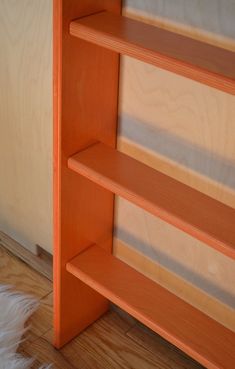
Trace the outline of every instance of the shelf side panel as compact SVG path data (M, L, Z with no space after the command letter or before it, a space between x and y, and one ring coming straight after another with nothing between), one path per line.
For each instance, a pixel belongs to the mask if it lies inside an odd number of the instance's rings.
M85 178L74 173L67 168L67 160L74 153L91 144L95 138L104 140L108 145L115 147L116 135L119 56L114 52L103 49L79 39L72 37L69 33L69 25L72 19L85 16L106 9L112 12L120 13L121 7L121 0L54 0L54 137L54 345L59 348L69 341L106 311L108 307L108 301L86 285L67 272L65 266L68 261L92 243L97 242L103 245L107 252L111 252L112 246L113 204L113 195Z

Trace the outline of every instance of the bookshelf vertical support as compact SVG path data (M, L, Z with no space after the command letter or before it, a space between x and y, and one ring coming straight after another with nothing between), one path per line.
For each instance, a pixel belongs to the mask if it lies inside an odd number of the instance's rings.
M116 139L117 106L119 59L119 55L112 51L107 50L70 36L69 27L71 20L105 10L119 14L121 7L121 0L54 0L54 169L54 305L54 344L57 349L61 347L94 321L108 309L108 300L66 271L66 263L93 243L99 243L106 251L111 252L112 244L113 214L113 207L114 195L92 182L68 169L67 164L68 158L73 154L100 140L111 147L115 147Z

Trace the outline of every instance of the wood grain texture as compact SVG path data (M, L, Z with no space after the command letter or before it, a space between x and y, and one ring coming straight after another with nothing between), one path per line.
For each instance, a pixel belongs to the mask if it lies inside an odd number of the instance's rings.
M0 229L34 252L36 251L35 245L39 244L50 252L52 251L52 81L52 0L47 0L11 2L7 0L0 0L0 39L1 51L0 70L0 119L1 123L0 146L0 209Z
M107 251L111 252L112 244L113 206L114 195L78 175L67 168L67 160L74 153L88 146L97 139L102 140L107 144L114 147L116 142L117 104L119 61L118 55L114 53L70 36L69 31L69 23L73 19L106 9L115 13L120 13L121 0L86 0L82 1L72 0L54 0L54 7L54 309L55 345L58 348L65 344L105 312L108 307L108 301L68 273L65 268L66 263L77 254L94 242L101 244Z
M132 315L159 334L164 338L178 347L209 369L233 369L235 361L235 354L234 350L235 340L235 333L229 330L155 283L117 259L99 247L94 245L82 253L67 264L67 270L74 275Z
M235 101L233 96L217 90L128 57L122 56L121 61L119 110L120 121L118 143L119 150L170 176L234 208L235 204L234 177L234 161L235 155L234 132ZM191 284L228 306L233 312L235 297L235 266L233 260L225 257L213 249L193 238L119 197L116 202L116 213L115 222L116 236L131 247L175 273ZM231 17L234 2L220 4L220 0L214 0L202 3L198 0L183 1L127 0L123 12L126 16L157 26L222 47L235 51L235 25ZM150 266L143 260L139 264L139 269L148 274ZM124 260L126 254L121 249L118 256ZM229 29L232 39L223 39ZM185 293L194 301L194 297L185 288ZM216 309L216 304L211 303L210 310ZM205 34L208 28L211 34Z
M13 286L17 289L40 298L43 297L52 291L52 283L46 278L42 276L32 269L31 269L24 263L19 263L18 259L12 256L5 248L0 245L0 279L2 284L8 284Z
M203 367L199 363L195 362L185 354L174 346L170 344L152 331L146 327L140 324L136 324L136 325L132 327L128 330L127 335L130 338L135 342L152 353L156 354L157 352L160 361L164 362L166 368L179 369L185 368L186 369L198 369ZM171 350L169 350L169 346L171 346Z
M37 339L37 338L42 336L51 329L53 328L53 292L51 292L40 299L39 306L35 313L30 318L27 324L31 327L30 328L29 331L26 331L25 338L26 338L26 342L32 342Z
M70 32L72 35L93 43L125 55L133 57L156 66L192 79L196 81L235 95L235 73L234 69L235 59L235 53L230 51L197 41L144 23L106 12L102 12L71 22L70 27Z
M168 343L154 334L156 345L152 351L140 343L139 345L134 338L134 334L129 335L129 331L133 330L135 326L130 326L118 315L112 311L108 313L85 331L68 345L61 350L63 354L76 368L81 359L85 360L89 369L140 369L202 369L201 365L195 362L178 350L178 352ZM166 355L161 355L164 350Z
M56 350L53 346L48 344L47 340L42 337L40 337L32 342L27 342L20 346L19 352L26 357L35 357L35 361L31 367L31 369L37 369L47 364L50 366L51 362L54 369L86 369L84 361L81 358L80 363L82 365L75 367L66 359L60 351Z
M52 279L52 263L42 259L41 257L35 255L16 241L7 235L3 232L0 231L0 244L4 246L7 250L28 264L32 266L31 267L39 272L51 281Z
M69 168L91 180L114 193L123 197L180 229L206 243L228 256L235 259L235 209L227 206L159 172L116 150L102 144L98 143L70 158L68 162Z
M122 64L120 110L120 135L118 139L118 146L119 150L172 177L198 190L215 199L235 208L234 171L235 147L234 142L234 121L235 111L234 96L229 95L208 87L193 83L176 75L171 75L167 72L126 57ZM116 229L121 240L142 251L151 258L155 254L158 261L164 265L164 261L169 260L168 267L184 278L213 296L216 290L218 299L234 308L235 287L234 283L235 273L235 265L232 261L198 241L194 240L176 229L134 206L123 199L119 199L116 208ZM231 295L230 301L225 297Z
M165 267L151 258L146 256L144 253L139 251L127 244L126 244L115 237L113 247L113 255L146 276L159 284L186 302L190 304L210 317L234 332L235 332L235 309L221 302L218 298L212 296L201 288L198 287L189 281L173 272L169 268Z
M160 0L126 0L122 13L122 14L134 19L163 28L169 31L178 33L188 37L220 47L235 51L235 45L234 41L235 31L233 15L235 10L235 5L234 1L223 3L223 7L220 7L220 0L209 0L200 7L200 0L189 0L183 4L180 0L176 0L173 4L170 0L165 0L163 4Z

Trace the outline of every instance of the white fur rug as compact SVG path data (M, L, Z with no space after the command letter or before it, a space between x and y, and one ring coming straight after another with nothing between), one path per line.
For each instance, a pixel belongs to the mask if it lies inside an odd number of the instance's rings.
M33 358L26 358L21 355L16 353L18 347L26 330L25 325L26 322L31 315L37 308L39 304L38 301L31 297L21 293L13 292L9 286L0 285L0 369L26 369L31 368L34 360Z

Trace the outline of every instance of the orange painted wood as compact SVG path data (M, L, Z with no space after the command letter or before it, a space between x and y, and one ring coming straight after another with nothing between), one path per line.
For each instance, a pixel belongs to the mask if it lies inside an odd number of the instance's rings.
M229 330L162 287L144 276L113 256L109 254L103 249L94 245L76 257L67 264L67 270L73 275L132 315L136 318L195 359L203 365L210 369L234 369L235 365L235 333Z
M54 6L54 330L55 334L54 345L60 348L89 325L108 309L110 299L210 369L234 369L234 334L128 266L111 256L112 246L114 193L119 194L181 229L209 244L226 255L234 258L234 231L231 225L234 221L234 210L158 172L115 150L116 138L119 61L118 52L132 56L195 80L234 94L234 54L180 36L120 17L121 0L54 0ZM98 247L93 244L102 245L102 250ZM72 20L80 18L79 22Z
M100 12L100 13L72 21L70 25L70 33L74 36L104 47L122 54L130 56L191 79L234 95L235 91L235 53L227 50L210 45L205 43L134 20L107 12Z
M113 194L103 189L67 168L67 160L74 153L91 144L96 139L101 140L114 148L116 141L117 103L118 89L119 58L117 54L73 37L69 33L69 24L73 19L91 14L105 9L111 12L120 13L121 0L54 0L54 330L55 334L54 345L59 348L69 341L106 311L108 307L108 301L93 290L66 271L66 263L90 244L97 242L101 243L107 252L111 252L112 244L113 209Z
M69 158L68 164L69 168L114 193L123 197L180 229L209 245L228 256L235 259L235 209L232 208L156 170L102 143L97 143Z

